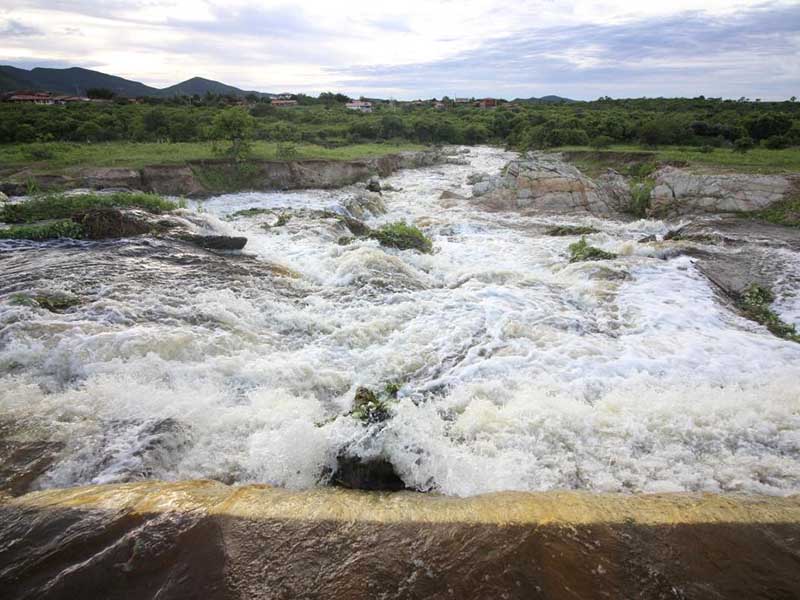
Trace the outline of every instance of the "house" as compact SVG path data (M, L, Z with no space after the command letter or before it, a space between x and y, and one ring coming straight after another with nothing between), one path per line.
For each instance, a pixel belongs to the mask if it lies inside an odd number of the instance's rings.
M446 105L442 102L437 102L434 104L434 108L437 110L444 110L446 109Z
M271 105L277 107L286 107L295 106L299 103L295 100L289 99L283 99L275 98L271 100Z
M453 100L455 104L468 104L472 101L471 100L470 98L461 98L457 97Z
M71 103L92 102L88 97L79 96L54 96L53 99L55 104L67 104Z
M55 100L50 93L44 92L18 91L7 96L6 101L17 103L25 103L41 105L51 105L55 104Z
M346 108L350 110L354 110L366 113L372 112L372 103L368 101L355 100L345 104Z
M485 98L478 101L477 106L482 109L493 108L497 107L497 100L492 98Z

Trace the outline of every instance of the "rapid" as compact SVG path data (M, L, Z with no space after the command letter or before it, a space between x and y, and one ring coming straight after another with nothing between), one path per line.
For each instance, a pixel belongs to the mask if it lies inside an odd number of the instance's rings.
M664 234L672 225L657 220L621 221L583 216L531 216L484 210L469 200L468 176L477 172L497 173L513 155L493 148L469 148L463 162L402 171L382 181L385 210L360 214L371 227L402 220L419 226L435 243L433 255L385 248L370 238L338 243L347 233L331 213L350 214L361 185L343 189L229 194L191 204L220 230L249 238L242 255L218 255L155 239L96 242L4 243L0 246L0 423L11 438L58 443L58 458L34 485L41 488L150 479L214 479L228 483L267 483L300 490L326 484L343 447L364 457L384 456L410 488L460 496L505 490L579 490L635 492L734 491L784 495L800 491L800 345L777 338L724 303L687 255L636 242L649 234ZM389 382L401 385L389 422L366 427L348 415L358 386L379 390ZM591 244L620 255L613 261L570 263L567 246L577 238L545 236L546 227L560 224L591 225L601 231L586 237ZM777 289L776 308L784 319L800 326L800 255L785 251L786 284ZM11 302L24 288L66 292L82 299L80 305L59 314ZM440 199L445 189L463 197Z

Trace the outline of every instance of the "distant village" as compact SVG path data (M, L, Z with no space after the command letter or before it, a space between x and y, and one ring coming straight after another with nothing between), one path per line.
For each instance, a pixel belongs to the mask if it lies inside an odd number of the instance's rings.
M508 107L514 107L513 103L493 98L485 98L479 99L458 97L451 99L444 97L440 99L404 101L371 99L350 100L343 105L349 110L370 114L377 105L427 107L443 110L456 106L470 106L482 109L492 109L502 104ZM121 97L108 93L102 97L75 95L64 95L43 91L19 90L0 94L0 102L41 105L46 106L80 103L105 103L112 102L147 103L147 98L131 98ZM259 98L232 96L229 103L247 107L266 102L277 108L286 108L299 106L298 96L294 94L281 94L277 95L265 95Z

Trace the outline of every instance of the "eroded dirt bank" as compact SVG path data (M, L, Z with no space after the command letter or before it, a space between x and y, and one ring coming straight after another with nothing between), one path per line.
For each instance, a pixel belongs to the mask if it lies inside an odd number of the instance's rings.
M0 535L0 595L7 598L325 598L329 599L372 598L706 598L790 599L800 595L800 498L701 495L612 495L571 492L494 494L461 499L411 493L379 494L329 489L294 492L263 486L230 487L209 481L168 483L152 482L42 491L4 502Z
M11 174L0 181L0 190L9 196L26 195L31 186L40 191L65 190L80 188L100 189L123 188L161 194L195 197L204 197L212 194L246 190L283 190L313 188L339 188L378 175L386 177L401 169L429 166L443 160L440 151L401 152L375 158L345 161L333 160L300 160L278 161L252 160L239 167L222 160L210 160L192 161L186 164L147 166L141 169L114 167L86 168L63 174L41 174L25 170Z

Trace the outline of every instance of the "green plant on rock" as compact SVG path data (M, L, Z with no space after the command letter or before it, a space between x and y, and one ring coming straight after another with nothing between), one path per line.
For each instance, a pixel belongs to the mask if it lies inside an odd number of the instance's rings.
M641 181L632 181L630 184L631 202L628 208L628 212L634 216L641 218L646 217L651 205L651 196L654 186L654 182L648 178Z
M85 213L93 209L108 208L137 208L151 213L158 214L171 211L179 208L179 204L154 194L126 192L111 194L83 194L77 195L51 194L37 197L24 202L14 203L4 203L0 209L0 220L7 223L31 223L37 221L52 219L68 219L77 214Z
M795 326L784 322L769 306L776 300L773 292L767 288L755 283L753 283L744 290L737 303L739 308L744 316L763 325L772 333L778 337L800 343L800 336L797 332Z
M610 253L589 245L583 237L581 240L572 244L568 248L571 256L570 261L571 263L575 262L612 259L616 258L616 254Z
M42 241L61 238L65 238L80 239L84 237L84 230L81 225L70 220L61 220L42 224L16 225L0 230L0 239L16 239L36 241Z
M359 387L355 394L354 407L350 414L354 418L366 425L385 421L390 417L388 405L386 401L378 398L374 392L364 387Z
M423 253L432 253L433 249L432 241L420 230L416 227L402 222L396 222L391 224L385 225L379 229L371 231L367 236L376 240L383 246L391 247L403 250L413 249Z

